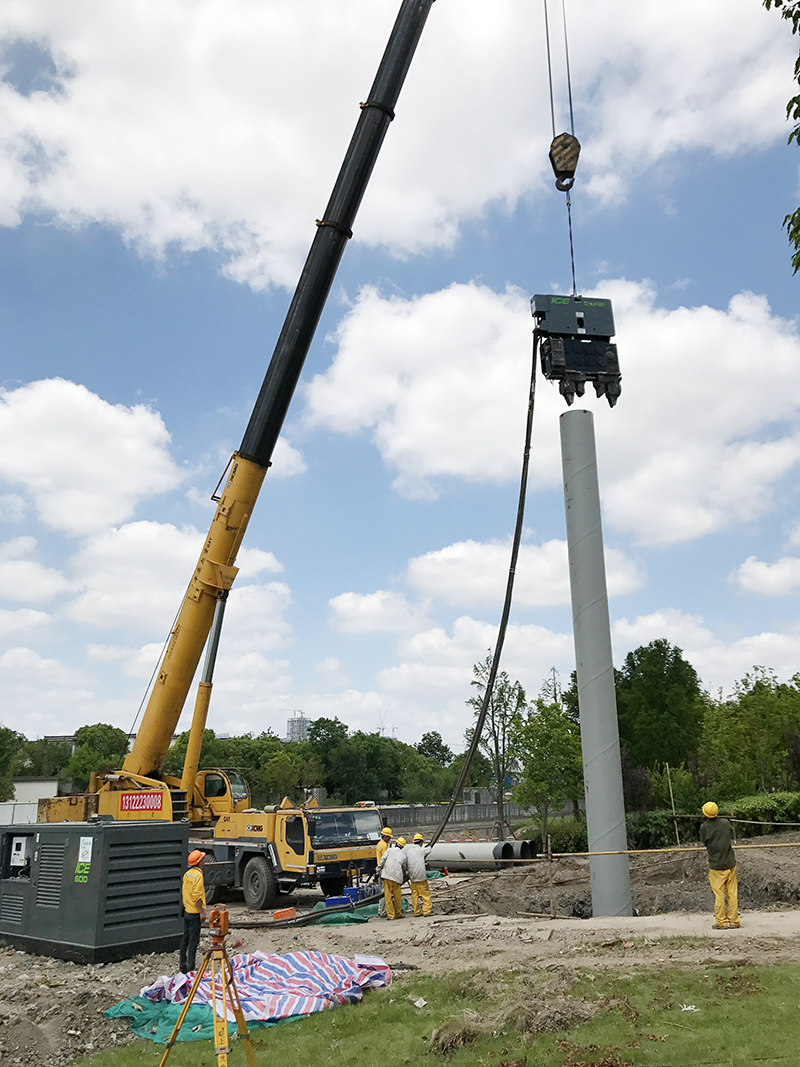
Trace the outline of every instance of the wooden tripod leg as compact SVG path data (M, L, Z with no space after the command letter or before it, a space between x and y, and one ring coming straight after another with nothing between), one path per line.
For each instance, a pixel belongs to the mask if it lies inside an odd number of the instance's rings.
M178 1019L167 1043L166 1049L159 1063L159 1067L163 1067L174 1045L199 985L211 959L212 951L210 950L205 956L201 965L197 972L189 993Z
M234 979L232 966L225 950L223 949L225 964L227 964L228 978L228 994L237 1024L239 1036L244 1046L248 1067L257 1067L247 1025Z

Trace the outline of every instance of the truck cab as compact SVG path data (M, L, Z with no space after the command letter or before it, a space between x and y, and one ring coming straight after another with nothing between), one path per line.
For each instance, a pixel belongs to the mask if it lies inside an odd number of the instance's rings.
M210 854L204 870L207 885L218 884L243 888L246 903L255 910L273 907L279 894L286 895L298 887L319 885L325 895L340 895L348 881L373 873L376 867L376 846L383 828L377 808L341 808L295 807L286 797L280 806L265 812L252 811L221 815L214 828L213 837L199 844Z

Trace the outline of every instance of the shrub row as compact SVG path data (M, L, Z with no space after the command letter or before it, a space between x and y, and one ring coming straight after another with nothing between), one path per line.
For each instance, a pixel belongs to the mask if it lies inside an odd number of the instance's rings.
M769 833L774 829L779 832L790 827L772 826L781 823L800 823L800 792L764 793L743 797L724 805L721 813L728 815L732 818L752 821L751 825L736 825L737 836L751 836Z
M746 837L782 831L792 827L782 827L781 823L800 823L800 792L775 792L744 797L721 806L720 814L735 819L751 821L736 824L737 837ZM633 812L626 815L626 827L629 849L667 848L676 845L674 818L670 810L661 809L647 812ZM586 822L570 817L552 819L548 825L553 852L560 853L584 852L588 850ZM702 816L678 815L678 825L682 844L699 841L699 827L703 820ZM540 855L543 851L540 828L532 827L520 836L531 840Z
M641 849L670 847L676 844L674 819L670 810L657 810L649 812L634 812L626 815L626 827L629 849ZM579 821L571 817L553 819L548 825L553 852L561 853L584 852L588 850L588 844L586 824L584 820ZM698 840L699 824L703 818L679 818L679 828L682 842ZM519 835L531 840L539 855L543 852L540 827L533 827Z

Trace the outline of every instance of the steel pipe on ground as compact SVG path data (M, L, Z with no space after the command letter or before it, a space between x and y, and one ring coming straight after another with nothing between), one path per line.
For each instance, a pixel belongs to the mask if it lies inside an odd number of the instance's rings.
M452 871L467 870L485 870L512 866L515 855L515 845L520 846L528 843L507 841L499 842L444 842L438 841L427 857L427 865L433 869L441 869L445 867Z
M527 860L531 858L532 854L529 842L523 840L510 842L513 847L513 858L516 860Z

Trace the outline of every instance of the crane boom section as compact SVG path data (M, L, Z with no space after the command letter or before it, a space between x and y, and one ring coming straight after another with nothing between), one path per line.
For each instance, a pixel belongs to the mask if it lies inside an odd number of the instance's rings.
M135 741L123 764L126 773L159 777L210 628L217 602L232 584L237 572L235 559L266 472L266 467L234 454L228 479L221 496L207 537L175 623Z
M211 627L216 602L231 585L236 575L236 554L264 478L346 243L389 125L394 116L394 108L434 0L403 0L369 95L364 103L323 218L316 223L318 227L252 414L175 625L135 741L122 767L125 772L158 778Z

